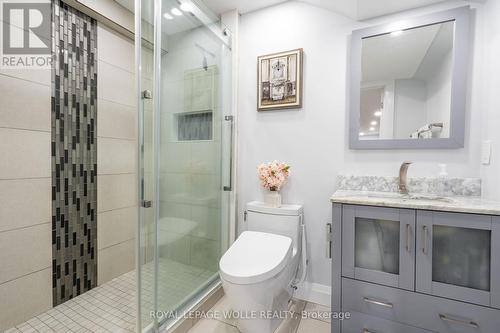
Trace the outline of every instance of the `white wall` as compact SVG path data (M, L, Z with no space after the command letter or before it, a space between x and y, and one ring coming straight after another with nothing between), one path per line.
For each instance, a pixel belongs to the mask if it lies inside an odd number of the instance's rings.
M476 33L479 37L477 39L478 45L483 47L476 51L476 67L479 73L474 76L473 84L474 90L472 101L472 109L482 112L483 118L480 127L483 134L483 140L491 140L493 144L491 165L481 167L481 175L486 183L482 194L493 199L500 199L500 95L498 89L500 85L500 57L497 56L500 54L500 19L500 1L488 1L482 10L478 12L477 20L478 24Z
M349 151L346 131L348 127L346 97L349 41L351 30L368 24L355 22L338 14L299 2L293 1L244 15L240 19L239 111L239 170L240 176L239 223L240 231L246 229L242 218L245 202L263 198L256 175L256 166L261 162L277 159L289 162L293 176L283 192L285 202L299 202L304 204L307 228L310 259L308 281L325 285L330 285L330 260L325 258L324 224L331 220L330 196L335 190L335 178L340 173L386 175L396 175L401 161L410 159L416 163L410 168L409 176L437 175L439 163L447 163L450 176L485 177L485 194L500 199L498 162L482 169L479 162L482 125L487 124L491 138L500 141L495 125L500 123L494 105L500 105L495 88L499 86L497 75L500 69L500 61L495 58L499 50L499 23L494 20L500 13L500 5L487 3L486 15L478 15L478 25L486 24L489 34L482 37L488 39L487 53L478 47L472 52L471 69L471 91L468 97L466 143L465 148L452 150ZM256 112L256 56L300 47L304 48L304 105L302 109L265 112ZM449 6L445 4L431 8L377 19L377 23L389 21L409 15L423 14ZM478 83L484 76L489 85L487 91L481 91L482 86ZM488 60L496 71L481 67ZM495 153L500 152L495 145Z
M426 84L424 81L416 79L397 79L395 82L395 102L394 123L395 133L394 137L400 139L408 139L411 134L426 124L426 113L427 89Z
M240 187L239 210L241 222L245 202L262 199L255 169L259 163L276 159L285 161L291 165L292 178L283 191L284 202L304 204L310 251L310 267L308 280L329 285L329 260L325 258L324 224L329 222L331 208L328 197L333 193L338 158L343 154L344 139L346 38L353 24L349 19L303 3L291 2L241 16L240 23L239 108L239 149ZM256 112L256 56L300 47L304 48L304 107L300 110ZM240 223L240 231L246 227Z
M450 99L451 89L452 68L453 60L452 53L450 50L442 59L439 66L437 66L437 71L427 82L427 118L426 123L443 123L444 126L440 136L444 138L449 137L450 131L450 119L451 97Z

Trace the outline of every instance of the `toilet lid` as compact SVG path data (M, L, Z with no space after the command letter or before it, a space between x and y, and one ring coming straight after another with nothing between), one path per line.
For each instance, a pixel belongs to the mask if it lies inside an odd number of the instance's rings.
M288 237L269 233L250 231L244 231L237 239L226 252L222 257L219 264L221 277L225 280L237 284L252 284L261 282L274 276L283 270L287 263L292 251L292 239Z

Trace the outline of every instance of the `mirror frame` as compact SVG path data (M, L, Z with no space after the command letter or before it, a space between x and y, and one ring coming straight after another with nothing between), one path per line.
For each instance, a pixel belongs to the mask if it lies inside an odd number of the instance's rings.
M392 23L352 31L351 50L349 108L350 112L349 149L455 149L464 147L465 139L465 121L469 65L470 5L443 11L424 16L402 20ZM436 24L442 23L455 20L452 73L451 86L450 133L449 138L414 139L389 139L359 140L360 114L361 67L362 55L362 39L387 34L394 31L411 29Z

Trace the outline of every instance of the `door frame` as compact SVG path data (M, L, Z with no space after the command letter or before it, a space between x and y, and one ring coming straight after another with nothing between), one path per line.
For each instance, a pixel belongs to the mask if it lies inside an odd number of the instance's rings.
M415 233L416 217L415 210L365 206L343 205L342 242L342 275L346 277L413 291L415 284ZM355 267L355 218L380 219L394 221L398 221L400 225L399 258L399 274L394 274L362 268Z

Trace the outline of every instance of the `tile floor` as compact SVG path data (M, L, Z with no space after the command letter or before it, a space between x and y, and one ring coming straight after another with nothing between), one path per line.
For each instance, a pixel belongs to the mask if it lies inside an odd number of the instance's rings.
M278 328L276 333L330 333L330 320L326 319L329 312L328 308L317 304L294 300L289 310L294 312L294 316L284 321ZM240 332L236 326L236 320L232 318L223 318L219 319L203 319L197 322L187 333L238 333ZM217 302L211 310L223 313L230 313L231 309L228 299L224 296Z
M78 333L124 333L135 332L136 312L135 298L136 280L136 274L134 270L120 276L27 321L5 331L5 333L33 332ZM192 293L209 281L216 273L211 271L187 265L166 259L161 259L159 267L159 302L160 308L170 310L191 297ZM153 280L152 267L144 266L143 271L143 304L145 316L149 315L147 310L152 304Z
M135 306L135 294L136 278L135 271L131 271L108 282L6 331L4 333L34 332L49 333L130 333L135 332L136 311ZM192 294L213 278L216 273L211 271L183 264L167 259L162 259L160 264L159 281L159 308L168 310L176 307L190 298ZM317 304L294 300L290 309L294 312L294 316L281 324L276 333L330 333L330 322L320 314L329 312L327 308ZM231 318L221 318L220 320L212 319L204 319L199 321L190 329L188 333L239 333L236 324L236 320ZM153 276L151 267L146 266L143 270L143 304L145 319L149 316L147 309L152 306ZM212 311L231 312L230 305L226 297L222 297L213 307Z

